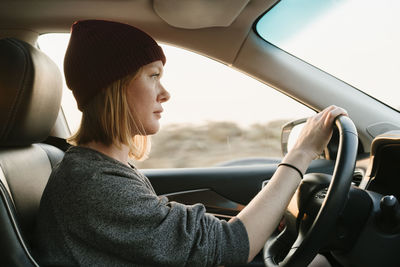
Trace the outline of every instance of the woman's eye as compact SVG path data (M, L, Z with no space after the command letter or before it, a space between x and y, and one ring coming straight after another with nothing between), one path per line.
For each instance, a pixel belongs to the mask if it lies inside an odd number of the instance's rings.
M154 73L156 74L152 74L151 77L153 77L157 78L161 75L158 73Z

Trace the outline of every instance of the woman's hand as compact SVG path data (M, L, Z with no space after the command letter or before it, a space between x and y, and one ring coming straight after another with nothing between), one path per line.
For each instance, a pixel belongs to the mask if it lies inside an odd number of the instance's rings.
M333 105L328 107L319 113L309 118L298 139L292 150L298 150L303 152L303 154L310 158L310 160L317 158L321 154L323 150L327 145L332 135L333 123L336 117L340 115L347 115L347 112L343 109L339 107Z
M300 182L300 175L295 169L286 167L279 167L266 186L256 196L236 217L241 220L245 227L248 234L250 248L248 261L250 262L261 249L282 218L284 211L297 188ZM348 115L344 109L334 106L330 106L319 113L309 118L298 139L295 145L281 162L292 164L304 174L311 161L321 153L329 141L332 134L333 124L336 117L340 115Z

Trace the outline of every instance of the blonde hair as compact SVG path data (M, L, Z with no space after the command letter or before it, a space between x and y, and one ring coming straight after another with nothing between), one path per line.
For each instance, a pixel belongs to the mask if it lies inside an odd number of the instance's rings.
M141 122L135 120L134 107L130 110L127 99L126 94L128 84L139 75L142 69L140 69L133 75L129 75L115 82L99 93L87 104L83 111L80 127L77 132L66 140L73 145L81 145L86 144L92 141L103 143L105 145L109 145L113 144L120 148L122 144L129 146L129 157L138 160L143 160L147 158L151 147L150 137L148 137Z

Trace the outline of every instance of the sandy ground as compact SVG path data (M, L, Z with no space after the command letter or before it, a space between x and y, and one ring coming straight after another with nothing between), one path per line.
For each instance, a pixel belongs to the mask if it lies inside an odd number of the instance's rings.
M266 124L255 124L248 127L241 127L234 123L228 122L211 122L201 125L170 125L164 126L158 134L152 137L152 149L148 160L134 163L140 168L174 168L215 166L223 162L244 158L255 157L281 157L280 139L281 127L287 121L273 121Z

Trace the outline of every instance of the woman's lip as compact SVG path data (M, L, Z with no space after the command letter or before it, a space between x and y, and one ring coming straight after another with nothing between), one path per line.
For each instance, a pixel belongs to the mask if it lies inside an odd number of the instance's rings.
M161 110L159 111L155 111L154 114L159 118L161 118L161 113L164 111Z

